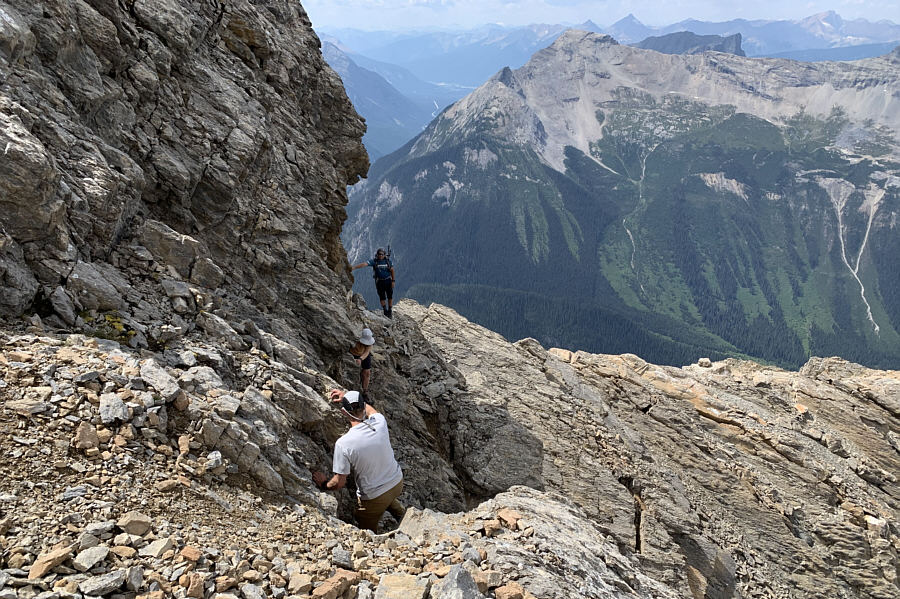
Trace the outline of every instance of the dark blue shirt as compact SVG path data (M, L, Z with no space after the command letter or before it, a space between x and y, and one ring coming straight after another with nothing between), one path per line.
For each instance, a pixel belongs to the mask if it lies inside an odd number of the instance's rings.
M392 264L390 260L386 258L382 259L375 259L373 258L366 263L373 268L375 278L379 280L387 280L391 278L391 274Z

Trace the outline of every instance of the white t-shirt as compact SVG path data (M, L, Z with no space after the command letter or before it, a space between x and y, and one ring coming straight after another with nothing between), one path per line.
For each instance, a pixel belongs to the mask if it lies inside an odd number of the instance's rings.
M334 451L333 470L334 474L349 475L352 466L355 470L357 491L360 498L368 500L378 497L398 484L403 478L401 469L394 456L390 441L386 418L380 413L376 413L351 429L337 440Z

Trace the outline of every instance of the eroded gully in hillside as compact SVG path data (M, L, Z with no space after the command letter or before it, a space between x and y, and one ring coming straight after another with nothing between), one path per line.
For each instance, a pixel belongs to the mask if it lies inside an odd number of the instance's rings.
M660 144L656 143L642 158L641 165L641 176L638 181L630 180L638 186L639 196L639 200L635 210L630 214L634 214L639 209L645 206L645 200L643 192L643 186L646 170L646 163L648 158ZM636 248L636 243L633 235L627 225L627 219L629 215L624 217L622 223L632 245L632 253L630 263L633 273L638 276L635 264ZM646 296L646 291L643 286L642 282L638 280L639 285L642 293Z
M838 226L838 238L840 243L842 260L860 287L860 296L865 305L868 320L872 323L875 334L879 334L880 328L874 319L871 308L865 294L866 290L858 274L862 256L866 247L874 217L885 194L885 190L877 188L873 184L864 194L866 200L862 207L868 211L866 230L854 263L852 267L847 257L846 245L842 212L846 205L849 198L856 189L852 184L840 179L818 179L818 183L826 192L835 210Z

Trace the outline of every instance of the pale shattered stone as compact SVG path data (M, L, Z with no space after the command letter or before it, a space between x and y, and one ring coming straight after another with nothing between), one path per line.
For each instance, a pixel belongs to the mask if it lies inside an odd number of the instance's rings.
M126 581L126 570L119 569L109 573L99 576L92 577L80 582L77 587L83 594L93 596L104 595L117 589Z
M118 395L109 393L100 396L100 414L101 420L106 426L117 422L125 422L129 420L129 413L128 408Z
M28 571L28 579L34 579L41 578L71 557L74 550L74 546L65 546L39 555Z
M375 595L375 599L425 599L428 595L430 587L430 580L407 574L386 574L381 576Z
M73 440L73 444L76 449L83 450L94 449L98 447L100 443L96 428L87 421L82 421L77 428Z
M176 380L167 372L153 359L148 359L141 364L140 375L144 382L154 388L165 402L170 402L177 398L182 392Z
M109 548L105 546L100 545L88 548L80 552L72 561L75 568L83 573L93 568L104 560L107 556L109 552Z
M130 535L144 535L150 529L152 521L149 516L137 511L132 511L123 515L116 524L121 530Z
M178 480L174 479L168 479L157 482L153 486L159 491L165 493L169 493L173 492L178 489L180 484Z
M139 550L139 556L146 557L159 558L168 551L173 549L174 545L173 540L169 537L156 540Z
M460 565L456 565L451 568L445 577L435 583L430 590L430 597L437 599L441 598L452 599L483 599L484 596L470 573L465 568Z
M306 594L313 588L313 580L311 576L305 573L300 572L296 572L290 576L288 584L288 591L293 594Z

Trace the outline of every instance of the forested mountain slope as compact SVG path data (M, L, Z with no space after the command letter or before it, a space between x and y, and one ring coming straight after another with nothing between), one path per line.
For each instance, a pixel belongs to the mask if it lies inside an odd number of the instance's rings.
M682 57L618 45L609 37L571 30L518 71L505 70L438 116L420 136L373 167L367 180L353 188L343 237L353 262L364 258L377 246L391 243L400 275L397 291L423 301L439 301L512 338L531 335L548 344L608 352L633 352L662 363L686 363L704 355L746 355L795 367L813 355L838 355L870 365L900 365L900 276L896 227L900 198L897 134L900 129L900 52L852 63L803 63L711 53ZM371 284L364 280L356 288L367 291Z

